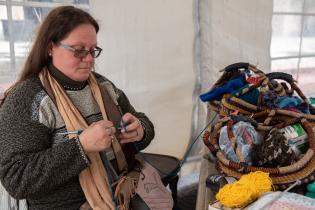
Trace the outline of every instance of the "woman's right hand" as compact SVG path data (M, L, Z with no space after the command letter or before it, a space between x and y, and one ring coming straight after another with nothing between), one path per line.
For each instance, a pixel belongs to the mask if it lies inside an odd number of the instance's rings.
M112 122L107 120L103 120L93 123L84 130L79 136L80 142L82 146L85 153L98 152L103 151L111 146L111 143L113 138L116 131L114 126Z

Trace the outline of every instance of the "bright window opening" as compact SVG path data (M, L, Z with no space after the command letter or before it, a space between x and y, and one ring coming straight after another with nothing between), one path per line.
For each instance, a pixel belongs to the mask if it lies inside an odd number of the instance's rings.
M315 97L315 84L314 80L315 68L315 1L311 0L274 0L274 7L272 25L272 39L270 52L271 56L271 70L284 72L292 74L294 78L298 81L298 85L307 96Z
M6 88L8 88L16 79L18 74L22 67L33 40L37 27L50 10L54 7L67 4L68 5L74 5L80 8L89 11L89 0L0 0L0 98Z

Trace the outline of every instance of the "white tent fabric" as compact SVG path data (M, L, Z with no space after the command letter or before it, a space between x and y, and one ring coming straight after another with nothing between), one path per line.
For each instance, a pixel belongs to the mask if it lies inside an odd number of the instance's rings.
M211 85L219 76L218 71L228 65L237 62L249 62L256 65L261 69L268 72L270 68L270 47L272 27L271 28L272 18L272 0L258 0L254 1L248 0L240 0L236 1L228 0L199 0L200 32L201 41L200 48L201 53L200 66L201 72L203 73L201 82L202 86L202 92L207 91Z
M218 78L220 74L219 71L228 65L238 62L248 62L256 65L262 70L267 72L270 71L270 49L272 26L272 0L263 1L263 0L254 1L246 0L231 1L225 0L197 0L194 7L196 35L195 51L196 71L196 81L193 99L194 101L192 128L192 139L195 139L199 133L213 117L208 111L206 104L199 100L199 95L209 90L212 85ZM196 154L203 146L203 142L199 140L197 145L193 148Z
M96 0L91 2L92 6L91 12L98 21L101 27L98 37L99 45L105 49L97 64L96 70L110 79L120 88L125 91L135 108L146 113L155 125L156 133L155 138L146 150L148 152L171 155L182 158L190 139L192 110L192 94L195 81L193 53L194 34L193 13L193 0L175 0L171 1L139 0L130 1L116 0Z
M212 84L217 80L220 75L218 71L226 66L236 62L249 62L253 64L257 64L261 70L268 72L270 68L270 57L269 53L271 36L272 29L271 25L272 21L272 0L258 0L254 1L248 0L240 0L236 1L230 0L198 0L198 4L196 8L198 12L199 21L198 30L200 31L199 48L200 62L198 66L198 71L200 75L200 88L202 93L208 91ZM210 192L205 190L205 180L208 175L211 168L208 160L202 160L200 178L200 186L198 190L198 196L196 210L206 209L210 196L214 196ZM198 107L203 110L206 109L206 104L200 102ZM198 115L198 119L202 120L205 116ZM209 116L205 121L210 121Z
M97 62L96 70L110 79L119 87L125 91L135 108L146 113L156 126L156 136L154 140L146 151L156 153L173 155L182 158L190 139L194 139L205 124L206 118L206 105L198 100L199 94L208 90L211 85L218 77L218 70L232 63L241 61L254 63L263 70L267 71L270 67L269 54L271 32L272 0L240 0L236 1L228 0L158 0L135 0L131 1L115 0L91 0L91 13L99 21L101 28L98 37L98 43L104 50L102 55ZM10 198L0 186L0 207L4 210L17 209L15 201ZM19 209L24 209L22 201Z
M171 1L141 0L126 1L120 0L92 0L90 13L99 21L100 31L98 35L98 45L103 48L102 56L97 60L96 71L106 76L125 92L136 109L147 114L154 124L156 131L156 136L154 140L146 150L148 152L171 155L182 158L190 139L192 110L192 95L195 79L193 53L194 32L193 17L193 0L175 0ZM0 210L8 210L25 209L25 200L19 202L10 197L0 184Z

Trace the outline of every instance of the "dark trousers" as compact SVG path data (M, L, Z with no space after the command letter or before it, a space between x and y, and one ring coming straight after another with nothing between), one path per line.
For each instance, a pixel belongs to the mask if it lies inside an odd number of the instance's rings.
M131 202L131 209L134 210L150 210L150 209L140 196L137 194L131 199L130 204Z

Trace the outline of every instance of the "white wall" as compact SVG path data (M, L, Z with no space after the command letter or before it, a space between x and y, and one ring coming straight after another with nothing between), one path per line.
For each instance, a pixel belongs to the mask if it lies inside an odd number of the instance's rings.
M97 71L109 78L125 92L137 110L145 112L154 123L156 130L156 137L146 151L149 152L174 155L181 158L185 151L190 138L192 107L192 95L195 78L194 72L193 55L194 34L193 13L193 0L135 0L131 1L123 0L91 0L92 7L91 12L98 21L101 29L98 35L99 45L104 49L102 55L97 62Z

